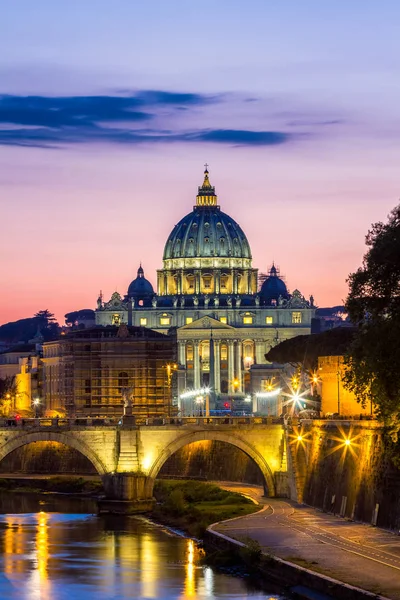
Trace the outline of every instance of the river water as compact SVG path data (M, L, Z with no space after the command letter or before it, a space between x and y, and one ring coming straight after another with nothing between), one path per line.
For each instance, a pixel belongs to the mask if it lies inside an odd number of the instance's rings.
M210 599L284 600L283 596L265 592L255 590L247 579L224 574L211 568L199 565L201 551L193 540L178 536L142 518L113 516L96 516L96 502L57 496L2 493L0 497L0 599L23 600L92 600L159 599L163 600Z

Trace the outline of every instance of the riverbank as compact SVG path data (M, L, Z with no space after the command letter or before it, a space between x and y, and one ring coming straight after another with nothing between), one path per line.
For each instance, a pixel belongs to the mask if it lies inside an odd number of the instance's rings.
M13 493L61 494L84 497L98 498L102 492L102 484L100 479L92 477L58 476L51 477L29 476L31 475L12 476L8 475L7 477L0 477L0 492Z
M400 536L364 524L356 523L289 501L278 499L266 499L267 504L262 511L242 518L217 523L210 527L206 536L206 543L222 552L241 553L249 538L259 545L261 552L258 560L252 563L268 576L286 581L290 589L298 587L309 588L330 598L348 600L375 598L400 600Z
M253 513L261 508L251 500L238 493L224 490L214 484L191 480L157 480L154 487L154 495L156 503L151 514L152 519L174 528L183 530L190 536L201 539L209 526L217 521L248 515Z

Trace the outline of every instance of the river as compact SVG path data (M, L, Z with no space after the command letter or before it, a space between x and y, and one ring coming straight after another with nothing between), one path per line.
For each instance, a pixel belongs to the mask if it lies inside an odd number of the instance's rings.
M284 596L273 593L272 584L270 594L254 589L247 579L228 575L199 564L201 551L193 540L178 536L142 517L96 516L96 502L89 500L79 500L62 496L38 495L26 493L0 493L0 597L21 600L102 600L149 599L171 600L202 599L221 599L284 600Z

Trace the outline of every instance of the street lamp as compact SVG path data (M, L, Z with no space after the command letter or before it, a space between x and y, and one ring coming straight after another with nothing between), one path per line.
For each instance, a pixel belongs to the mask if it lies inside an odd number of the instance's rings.
M38 418L38 412L40 404L40 400L39 398L35 398L33 401L33 404L35 412L35 418Z

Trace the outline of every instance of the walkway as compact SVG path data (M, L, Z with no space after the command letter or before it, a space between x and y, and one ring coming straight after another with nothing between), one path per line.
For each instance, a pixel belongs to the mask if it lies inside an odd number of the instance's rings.
M395 600L400 600L400 537L383 530L366 525L352 522L285 500L262 498L265 508L258 513L219 524L214 529L230 537L241 539L249 537L258 541L263 551L339 580ZM262 487L220 482L221 487L249 495L259 499L262 494Z

